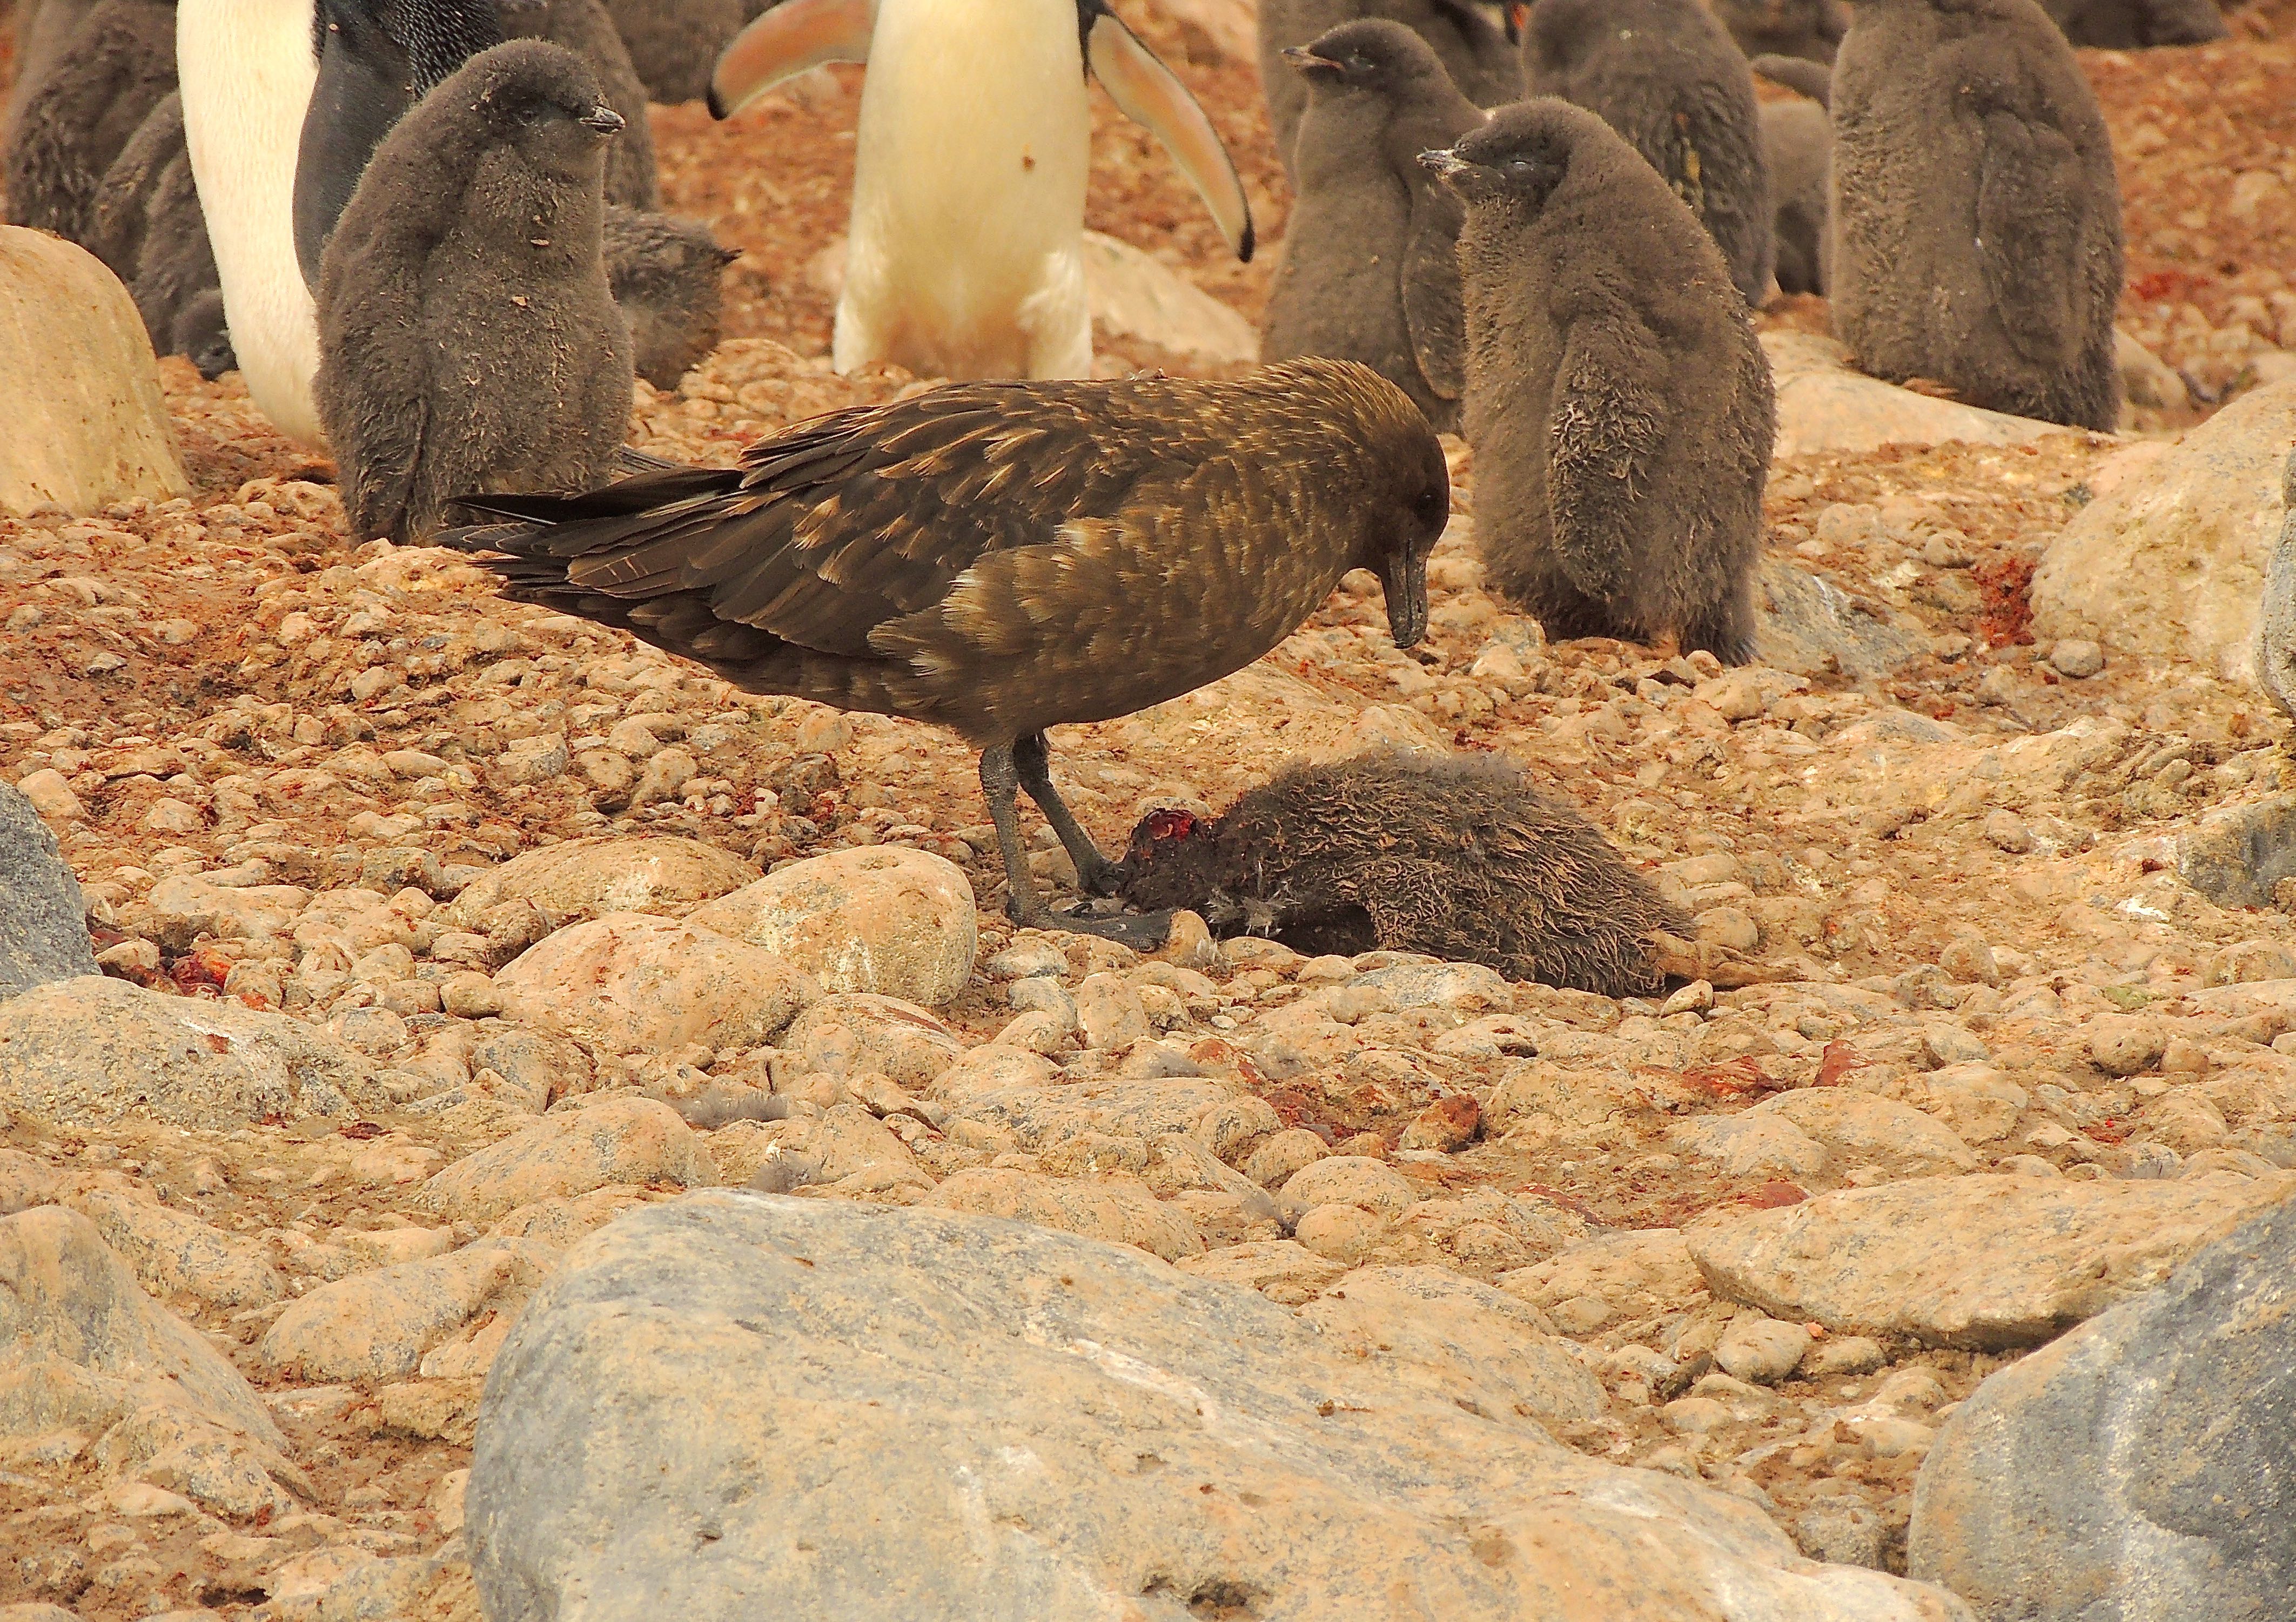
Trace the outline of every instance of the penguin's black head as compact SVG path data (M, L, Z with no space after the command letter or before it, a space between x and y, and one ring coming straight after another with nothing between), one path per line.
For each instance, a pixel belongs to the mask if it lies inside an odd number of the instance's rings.
M1554 98L1539 98L1498 109L1485 124L1461 136L1452 148L1422 153L1419 160L1469 204L1501 204L1529 215L1538 215L1567 174L1580 135L1579 120L1594 117Z
M624 128L624 119L606 102L596 74L581 58L562 46L545 41L521 39L502 44L474 57L456 78L457 86L468 83L474 94L474 110L500 140L516 145L545 168L579 167L595 155L601 143Z
M1440 61L1419 34L1404 25L1384 19L1367 17L1331 29L1305 47L1286 47L1283 53L1288 64L1307 80L1312 91L1341 91L1396 96L1420 84L1447 78Z

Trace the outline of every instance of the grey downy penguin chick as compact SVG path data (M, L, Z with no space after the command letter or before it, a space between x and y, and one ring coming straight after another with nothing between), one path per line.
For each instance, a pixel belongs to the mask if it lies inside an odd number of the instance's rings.
M1917 376L1943 381L1970 405L2105 431L2116 427L2120 402L2113 327L2123 274L2121 203L2109 135L2096 100L2067 43L2034 0L1861 0L1833 78L1832 322L1861 369L1893 383Z
M80 21L97 0L32 0L19 10L13 28L13 74L4 107L0 107L0 146L4 144L25 101L53 62L62 54Z
M1287 66L1311 86L1297 143L1299 196L1264 317L1264 359L1319 355L1363 361L1404 389L1439 431L1456 431L1464 387L1463 323L1455 248L1460 217L1458 200L1416 160L1482 122L1484 114L1454 87L1434 52L1411 29L1382 19L1345 24L1284 53Z
M605 102L623 116L627 127L611 147L608 162L606 196L609 205L649 211L660 206L657 165L647 108L647 93L612 18L600 0L502 0L498 6L504 37L541 38L563 45L583 58L598 74L605 91Z
M660 389L673 389L685 372L716 348L722 332L721 272L741 254L719 245L707 226L699 221L610 206L604 215L603 247L612 296L629 330L636 373Z
M224 330L221 315L186 320L189 307L209 291L219 291L219 278L186 151L180 95L172 93L155 107L107 172L94 208L87 246L127 285L158 354L184 353L200 360L200 349L185 347L184 332L215 356L214 338Z
M1767 55L1753 59L1756 73L1800 92L1804 100L1762 102L1760 115L1774 201L1775 275L1781 292L1822 294L1825 293L1833 133L1828 108L1831 73L1825 65L1800 57Z
M1665 181L1597 116L1565 102L1543 98L1497 111L1488 123L1426 160L1467 205L1459 246L1468 340L1464 434L1476 451L1475 537L1493 586L1534 614L1554 639L1598 635L1650 641L1672 632L1685 651L1706 649L1730 664L1751 658L1756 628L1751 586L1762 537L1762 496L1775 427L1771 372L1717 247Z
M474 54L504 38L493 0L317 0L318 73L302 127L292 191L296 256L305 282L316 291L324 247L380 142L414 104Z
M1849 24L1849 6L1841 0L1712 0L1711 7L1748 58L1773 53L1831 64Z
M1529 94L1559 96L1599 114L1657 169L1713 235L1747 304L1758 307L1768 294L1774 255L1770 185L1751 70L1735 43L1698 0L1536 0L1525 22L1522 44L1523 77Z
M2044 7L2071 45L2087 47L2120 49L2202 44L2228 37L2229 30L2215 0L2041 0Z
M2283 496L2285 511L2278 543L2267 568L2259 633L2259 668L2261 684L2283 711L2296 717L2296 450L2292 450L2284 466Z
M1580 815L1538 794L1513 764L1497 757L1428 757L1384 750L1328 765L1297 765L1245 793L1213 820L1171 809L1152 812L1136 826L1121 867L1117 893L1133 909L1191 908L1220 935L1264 934L1307 954L1408 951L1488 965L1512 979L1613 996L1645 995L1662 988L1666 977L1652 957L1652 931L1688 934L1687 922Z
M205 380L213 381L238 365L232 348L221 292L217 285L202 289L181 307L172 325L168 351L186 356Z
M175 5L149 0L103 0L82 18L64 47L26 93L8 135L4 169L8 222L50 231L78 242L88 229L89 215L104 174L154 105L175 88Z
M436 528L448 498L458 494L578 491L595 487L611 471L627 424L633 377L628 332L613 306L602 254L605 143L621 127L594 72L570 51L541 41L512 41L477 55L411 111L379 147L326 250L317 300L321 356L316 397L356 535L406 541Z
M1420 36L1438 55L1456 91L1477 107L1492 108L1522 95L1521 71L1514 44L1490 11L1475 0L1262 0L1256 15L1259 75L1275 148L1289 177L1298 175L1293 152L1298 127L1308 101L1308 86L1285 65L1284 50L1306 45L1332 29L1357 20L1382 18L1401 24Z
M767 8L761 5L753 10L740 0L607 0L608 9L627 47L634 70L653 100L672 104L706 98L712 71L719 55L750 18Z

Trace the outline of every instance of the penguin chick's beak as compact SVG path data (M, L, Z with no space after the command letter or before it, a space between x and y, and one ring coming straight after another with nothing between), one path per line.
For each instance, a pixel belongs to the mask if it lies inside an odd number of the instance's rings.
M625 127L626 120L611 107L600 103L578 118L577 121L590 129L603 135L611 135L619 133Z
M1328 75L1336 76L1341 72L1341 63L1318 55L1307 46L1286 46L1281 53L1289 66L1301 74L1311 77Z
M1438 149L1422 152L1418 156L1418 163L1439 176L1447 178L1473 166L1449 149Z
M1425 578L1425 554L1408 550L1390 555L1380 570L1386 610L1394 644L1399 651L1414 647L1422 640L1427 627L1429 610Z

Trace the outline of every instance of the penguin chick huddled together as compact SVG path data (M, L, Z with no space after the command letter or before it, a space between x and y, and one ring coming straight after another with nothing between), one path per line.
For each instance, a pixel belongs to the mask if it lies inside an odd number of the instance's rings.
M768 8L767 4L746 0L608 0L608 9L637 76L654 101L673 103L701 100L708 92L712 69L719 54L750 19Z
M1713 0L1712 9L1748 58L1774 53L1831 64L1849 24L1849 8L1844 0Z
M1514 43L1480 0L1261 0L1256 17L1259 76L1275 146L1288 176L1297 180L1296 135L1309 99L1308 86L1287 66L1286 50L1308 45L1333 29L1358 20L1385 19L1418 34L1439 58L1456 91L1472 104L1488 109L1521 97L1521 69Z
M1315 354L1361 361L1403 388L1439 430L1456 431L1464 385L1463 320L1456 255L1459 202L1417 160L1422 152L1447 145L1485 117L1452 83L1437 54L1414 32L1393 21L1368 20L1343 25L1283 53L1287 70L1308 81L1310 99L1298 135L1299 195L1264 318L1262 355L1269 361Z
M1712 234L1746 303L1758 307L1768 294L1774 259L1770 184L1751 69L1729 35L1698 0L1536 0L1524 24L1521 50L1525 85L1530 94L1558 96L1597 113L1654 168Z
M1861 369L1893 383L1921 376L1948 384L1969 405L2104 431L2117 425L2120 395L2113 326L2123 281L2122 216L2112 151L2099 104L2069 45L2034 0L1861 0L1833 76L1832 323Z
M648 94L612 17L600 0L499 0L498 9L505 38L541 38L564 46L584 59L600 77L606 103L623 116L626 127L610 148L605 195L610 205L648 211L660 206L657 165L647 106Z
M1536 616L1553 639L1603 635L1647 642L1672 633L1684 652L1704 649L1732 664L1751 657L1755 630L1751 586L1762 535L1762 496L1776 425L1770 369L1716 245L1662 178L1597 116L1566 102L1543 98L1497 111L1489 122L1426 160L1466 204L1458 248L1466 324L1465 436L1476 452L1475 537L1493 586Z
M722 248L705 225L690 219L609 206L604 214L603 244L611 294L630 332L636 373L660 389L673 389L685 373L716 348L722 332L721 271L739 257L739 250Z
M1833 131L1829 111L1831 70L1824 64L1797 56L1765 55L1753 59L1752 67L1759 76L1799 92L1803 100L1763 102L1759 111L1773 193L1775 280L1782 293L1823 294L1826 290Z
M158 354L187 354L210 380L236 365L225 335L218 274L186 152L180 96L173 92L154 107L106 173L92 209L86 244L128 288ZM215 295L212 310L205 298Z
M1613 996L1648 995L1666 980L1653 959L1652 932L1687 933L1684 918L1581 816L1538 795L1514 765L1498 757L1429 757L1382 750L1334 764L1295 766L1249 791L1209 822L1184 811L1155 810L1139 823L1119 869L1119 895L1134 909L1194 909L1222 937L1247 933L1270 937L1303 953L1354 954L1379 948L1482 963L1516 979Z
M318 293L321 359L316 390L320 418L337 458L353 533L404 542L433 530L455 495L589 490L611 471L627 425L633 375L629 333L614 306L602 253L605 143L622 127L594 73L573 53L541 41L510 41L475 56L409 112L379 146L326 249Z
M2226 38L2230 33L2215 0L2040 0L2070 43L2078 46L2120 49L2202 44Z
M102 0L74 25L66 43L37 70L37 80L23 84L0 165L7 197L7 222L53 232L75 242L84 241L103 176L156 103L176 89L176 7L165 0Z

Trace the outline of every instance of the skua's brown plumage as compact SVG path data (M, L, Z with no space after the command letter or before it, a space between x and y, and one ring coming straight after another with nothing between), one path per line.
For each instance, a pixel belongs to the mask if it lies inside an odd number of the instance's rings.
M1374 753L1334 764L1295 766L1246 793L1209 823L1177 811L1153 811L1136 826L1122 866L1119 893L1130 905L1197 910L1219 935L1263 934L1308 954L1398 950L1483 963L1514 979L1613 996L1650 995L1665 983L1651 951L1652 930L1687 933L1686 921L1581 816L1539 796L1513 764L1502 758Z
M1424 560L1447 518L1448 476L1438 440L1414 406L1390 383L1354 362L1312 359L1277 365L1231 383L1144 376L1119 381L975 382L947 386L898 403L833 413L750 447L738 469L652 473L576 499L480 497L471 504L533 523L460 533L454 543L489 557L511 595L627 629L745 688L944 725L981 750L981 782L999 834L1013 914L1026 924L1160 941L1168 919L1070 919L1051 913L1036 890L1020 840L1013 793L1025 786L1067 847L1088 890L1111 894L1116 872L1059 800L1046 771L1048 726L1119 717L1183 694L1251 663L1292 631L1353 567L1380 573L1395 641L1408 647L1425 628Z

